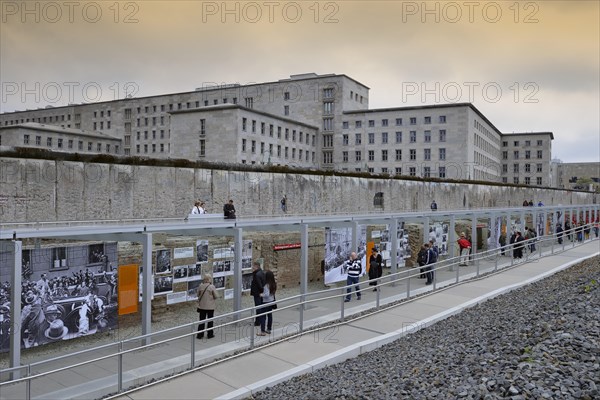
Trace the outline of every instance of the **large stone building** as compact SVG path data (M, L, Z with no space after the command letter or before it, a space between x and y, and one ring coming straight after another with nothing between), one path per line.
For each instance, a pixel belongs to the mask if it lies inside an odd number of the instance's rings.
M551 166L552 172L552 186L557 188L585 190L596 191L600 190L600 162L568 163L563 163L558 160L552 160Z
M347 76L334 74L320 75L311 73L299 75L273 82L244 85L226 85L202 88L188 92L14 112L0 114L0 145L37 147L24 139L30 123L54 125L80 132L91 132L120 140L120 145L108 147L99 140L92 143L92 149L121 155L244 163L267 163L342 171L361 171L382 174L465 179L550 186L551 133L502 134L473 104L467 103L376 109L368 109L369 88ZM57 149L58 142L41 137L42 144L46 141L46 148ZM519 152L519 161L512 158ZM532 161L526 162L528 152Z

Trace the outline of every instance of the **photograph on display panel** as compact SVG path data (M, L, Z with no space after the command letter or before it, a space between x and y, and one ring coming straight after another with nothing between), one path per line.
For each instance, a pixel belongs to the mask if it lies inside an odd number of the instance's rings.
M213 283L216 289L223 289L225 286L225 276L219 276L221 277L216 277L213 279Z
M156 274L171 274L171 249L164 249L162 250L156 250L156 265L155 270Z
M73 245L32 249L24 249L22 255L21 312L18 317L21 330L21 348L28 348L106 331L117 327L118 321L117 293L118 279L116 271L106 271L105 264L116 265L118 258L116 241L94 245ZM8 351L10 340L10 300L11 288L9 282L2 282L0 286L0 352ZM14 263L14 258L0 259L3 268L10 268ZM100 261L91 264L89 260Z
M189 266L187 265L183 265L181 266L177 266L173 268L173 276L174 282L188 281L188 276Z
M345 261L349 259L350 255L353 251L357 253L357 258L361 260L363 271L362 269L361 276L366 272L366 226L362 225L359 228L358 249L352 249L352 228L326 228L325 233L325 276L324 280L325 284L347 280L347 271L344 269Z
M196 280L188 281L187 290L187 301L188 301L198 300L197 291L198 288L202 282L201 278L200 280Z
M251 288L251 283L253 278L253 274L252 273L242 274L242 290L245 291L249 291Z
M173 292L173 276L166 276L155 276L154 281L154 295L162 295Z
M197 240L196 243L196 259L198 263L203 263L208 261L208 240Z

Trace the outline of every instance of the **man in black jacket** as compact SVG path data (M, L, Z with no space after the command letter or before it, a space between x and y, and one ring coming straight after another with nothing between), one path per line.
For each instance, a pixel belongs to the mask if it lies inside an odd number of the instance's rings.
M228 203L225 204L223 208L224 214L224 218L227 219L236 219L236 211L233 202L234 201L230 199Z
M261 294L263 293L263 289L266 283L265 275L263 271L259 262L255 261L253 264L252 274L253 276L251 284L251 294L253 297L255 306L258 306L262 304L262 299ZM256 316L254 326L260 326L260 321L258 316Z

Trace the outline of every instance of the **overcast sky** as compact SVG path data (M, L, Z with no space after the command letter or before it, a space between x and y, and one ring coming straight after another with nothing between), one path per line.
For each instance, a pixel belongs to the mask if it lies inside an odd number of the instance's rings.
M234 2L170 1L23 2L2 0L2 19L0 27L0 70L2 85L1 112L125 97L127 90L137 96L189 91L208 83L246 83L272 81L307 72L345 74L370 87L369 108L376 108L470 101L503 132L553 131L553 156L567 162L600 161L600 13L598 1L563 1L434 2L390 1L282 2L278 1Z

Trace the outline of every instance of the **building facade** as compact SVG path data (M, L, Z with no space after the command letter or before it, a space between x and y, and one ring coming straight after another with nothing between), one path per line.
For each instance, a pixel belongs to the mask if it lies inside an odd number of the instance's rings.
M544 186L550 186L551 132L503 134L471 103L463 103L409 107L369 109L369 87L345 75L298 74L278 81L245 85L222 85L198 88L194 91L61 107L53 107L0 114L0 139L11 146L32 146L31 142L26 143L22 131L18 139L6 139L15 132L6 128L32 123L57 126L65 130L73 129L107 136L121 141L117 153L122 155L242 163L267 163L326 170L371 172L381 174L476 180Z
M596 191L600 188L600 162L570 163L563 163L558 160L553 160L551 164L552 170L552 186L565 189L572 189Z

